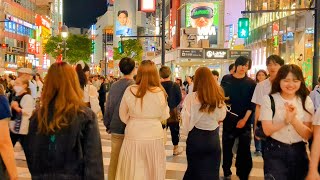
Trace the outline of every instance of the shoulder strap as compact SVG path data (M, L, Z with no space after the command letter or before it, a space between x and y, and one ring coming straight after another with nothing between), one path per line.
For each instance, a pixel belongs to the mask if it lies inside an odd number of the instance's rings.
M271 102L272 116L273 118L275 114L275 103L274 99L272 95L269 95Z

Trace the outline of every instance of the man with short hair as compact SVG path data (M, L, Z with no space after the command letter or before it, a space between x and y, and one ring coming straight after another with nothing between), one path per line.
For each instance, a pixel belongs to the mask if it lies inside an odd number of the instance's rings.
M25 79L29 80L29 88L31 92L31 96L35 99L37 98L37 86L33 80L33 74L34 74L32 70L29 68L20 68L18 71L18 77L27 78Z
M250 118L254 109L254 105L251 101L252 95L255 87L255 83L252 79L247 76L247 72L251 67L252 61L245 57L241 56L236 59L235 64L235 73L231 75L225 77L221 84L225 92L225 96L229 98L227 102L228 106L230 106L230 110L228 112L226 117L223 122L223 133L222 137L223 153L223 163L224 179L231 179L232 172L230 168L231 168L233 156L232 150L236 138L240 139L237 151L236 162L237 176L242 180L248 180L252 167L252 160L250 148L251 142L251 125Z
M168 105L170 109L170 120L167 121L167 126L169 126L174 147L173 151L173 155L178 155L182 153L183 149L178 147L179 139L179 133L180 129L178 115L177 113L179 113L177 107L180 103L182 99L182 96L181 91L179 85L170 80L171 72L170 68L166 66L162 66L159 71L160 76L162 79L162 83L161 83L164 88L165 89L168 96L167 101L168 101Z
M260 109L262 104L262 100L264 96L270 94L273 80L275 79L278 71L284 64L284 61L280 56L276 55L272 55L268 57L266 61L267 69L269 73L269 78L257 84L257 85L254 91L251 102L255 104L256 104L254 122L254 132L257 125L258 124L262 122L258 122L260 114ZM260 156L262 152L263 155L263 142L258 142L259 138L257 137L253 137L255 138L256 150L255 154Z
M216 81L217 82L218 82L219 76L219 72L217 70L213 70L212 73L213 76Z
M108 180L113 180L115 179L118 162L119 155L122 144L124 139L124 135L125 125L121 120L119 116L119 109L122 98L125 91L127 87L135 83L132 77L136 74L135 67L135 61L128 57L121 59L119 65L120 70L124 77L118 81L113 83L108 94L107 99L106 108L104 118L104 124L108 133L111 133L111 154L108 175Z

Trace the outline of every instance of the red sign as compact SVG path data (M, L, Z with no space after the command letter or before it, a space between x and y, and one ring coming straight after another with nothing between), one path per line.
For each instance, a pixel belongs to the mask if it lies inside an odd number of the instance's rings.
M154 12L156 9L156 1L154 0L143 0L139 1L141 2L141 11L146 12Z
M32 54L35 54L36 50L36 43L35 39L29 39L28 46L28 52Z
M40 42L36 42L35 53L38 54L40 53L40 46L41 46Z
M45 27L49 29L51 28L51 23L46 19L39 15L36 15L36 26L41 26Z

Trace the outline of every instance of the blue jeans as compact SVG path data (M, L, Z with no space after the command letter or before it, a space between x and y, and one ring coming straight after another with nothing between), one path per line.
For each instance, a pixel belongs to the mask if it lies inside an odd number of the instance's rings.
M256 139L256 137L254 137L254 140L256 152L258 152L256 151L262 152L262 149L261 140ZM253 131L255 129L254 125L255 117L255 112L253 112L253 115L251 117L251 122L253 126Z

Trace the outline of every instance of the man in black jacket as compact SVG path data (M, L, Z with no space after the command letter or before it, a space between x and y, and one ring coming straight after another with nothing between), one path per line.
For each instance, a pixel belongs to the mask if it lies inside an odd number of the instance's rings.
M237 176L242 180L248 180L249 175L252 168L252 160L250 148L251 140L251 125L250 120L255 107L255 104L251 102L251 100L255 87L256 83L252 79L247 76L247 72L251 67L251 60L245 57L241 56L235 60L235 73L229 76L225 76L221 84L225 92L225 96L229 98L227 103L231 108L223 122L223 135L222 139L223 149L223 168L225 179L231 179L232 173L230 169L231 168L233 156L232 149L236 138L239 138L239 142L236 159Z
M179 120L177 116L178 111L177 107L180 103L182 99L182 96L181 91L179 85L174 82L170 80L171 71L169 67L165 66L164 66L160 68L159 72L160 76L162 79L162 83L161 83L164 88L165 89L168 96L167 101L168 101L168 105L170 109L170 121L168 120L167 126L169 126L171 133L172 138L172 142L174 146L173 153L173 155L178 155L182 153L183 149L178 147L179 139L179 132L180 128L179 124Z

